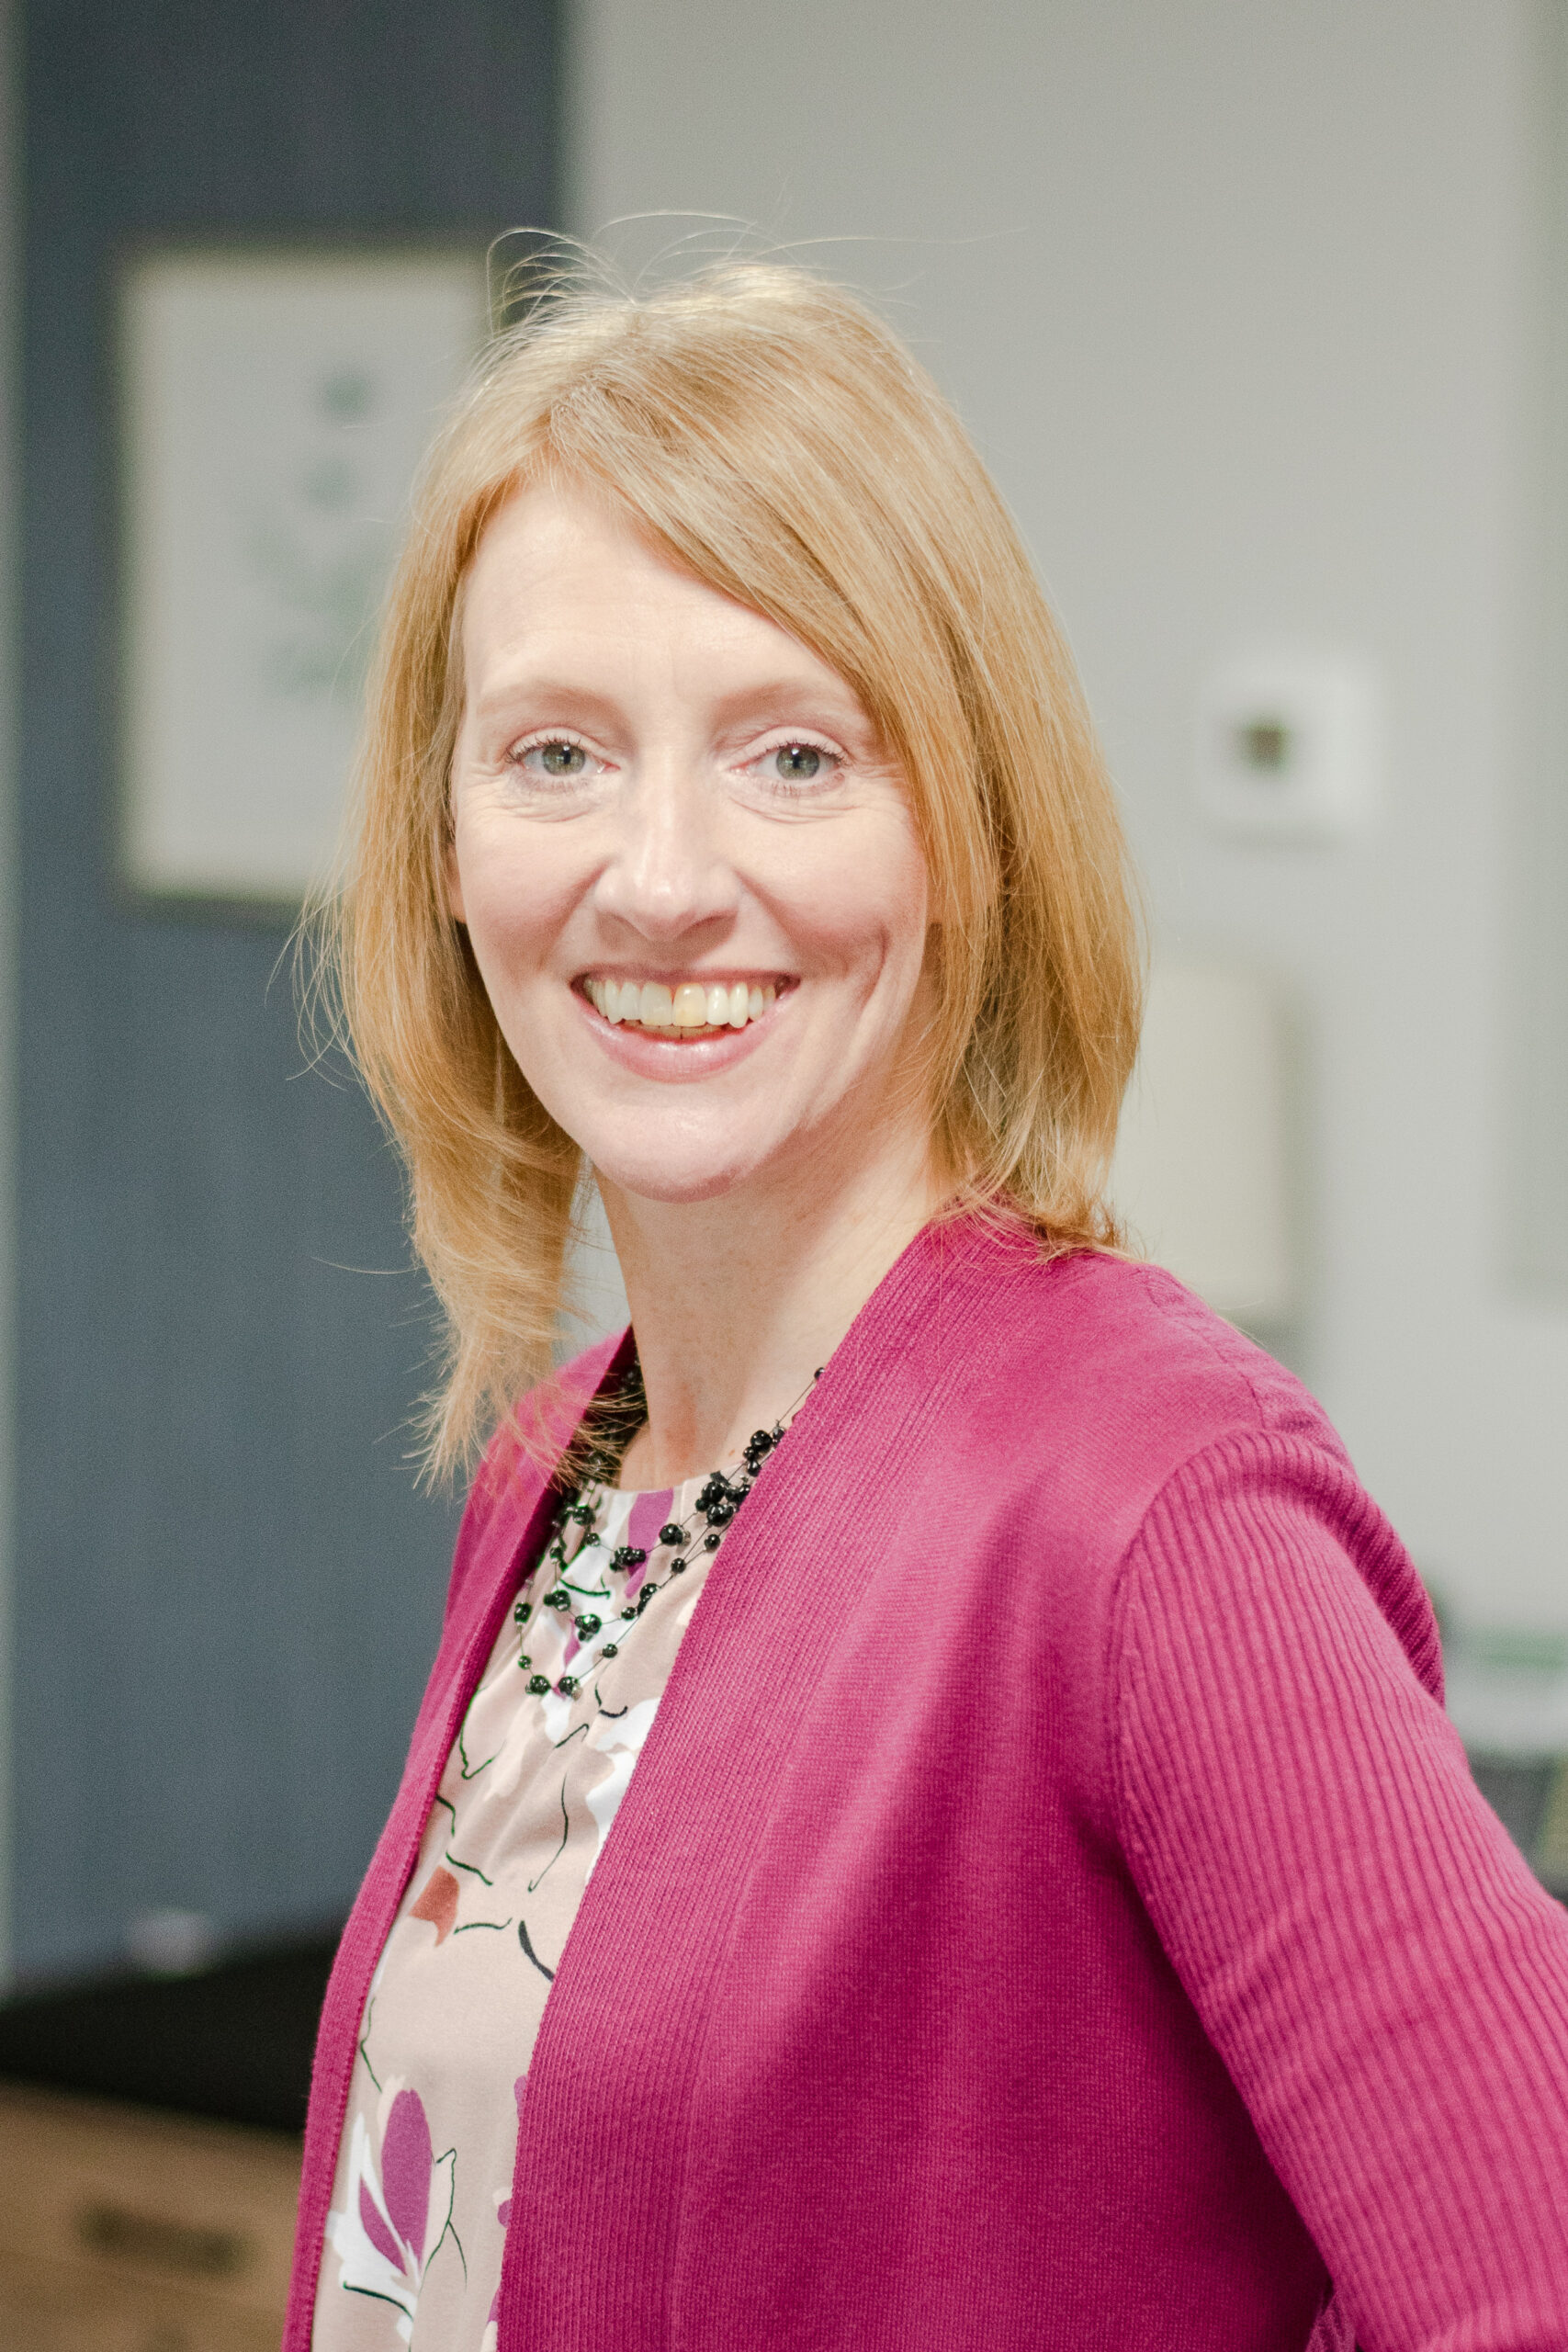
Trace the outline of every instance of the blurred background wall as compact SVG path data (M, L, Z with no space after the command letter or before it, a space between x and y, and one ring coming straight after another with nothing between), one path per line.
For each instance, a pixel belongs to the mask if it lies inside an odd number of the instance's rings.
M132 898L117 869L120 511L114 327L120 266L152 243L445 240L478 249L512 222L552 213L558 111L555 12L546 0L283 0L262 10L228 0L36 0L17 13L12 70L20 159L19 663L17 840L15 1488L11 1684L13 1963L28 1974L118 1957L151 1916L185 1912L220 1940L331 1920L347 1906L394 1787L437 1630L455 1507L412 1492L407 1425L432 1346L427 1301L407 1267L398 1171L365 1102L341 1074L303 1074L286 917Z
M734 216L868 288L953 394L1021 521L1081 661L1146 882L1156 956L1225 958L1273 979L1292 1014L1293 1182L1304 1273L1280 1346L1320 1393L1431 1581L1472 1622L1568 1634L1568 1305L1522 1268L1524 927L1542 865L1531 835L1536 786L1559 792L1537 670L1549 119L1540 46L1554 0L570 0L559 61L544 4L276 6L32 0L11 70L25 163L22 570L17 1246L15 1600L11 1673L15 1957L28 1971L110 1954L146 1907L186 1904L238 1934L329 1913L350 1894L394 1778L440 1604L451 1513L411 1496L399 1433L428 1337L416 1285L342 1270L401 1263L394 1173L354 1094L300 1080L279 933L156 918L116 900L103 843L114 712L104 664L114 550L104 334L105 270L130 234L447 232L480 240L516 220L570 225L637 266L694 225L624 214ZM1256 644L1348 653L1380 681L1386 729L1382 811L1360 836L1324 846L1244 843L1212 829L1191 786L1193 709L1214 666ZM591 1316L614 1313L614 1271L600 1264Z
M739 214L877 291L964 413L1024 529L1080 659L1148 888L1156 952L1224 951L1277 973L1295 1008L1306 1287L1292 1351L1427 1574L1461 1608L1492 1621L1568 1626L1568 1313L1517 1273L1518 1072L1510 1044L1522 1014L1532 591L1542 23L1557 11L1508 0L806 0L739 10L717 0L584 0L578 17L567 153L572 222L591 233L617 215L664 206ZM1359 653L1382 676L1387 744L1384 814L1361 841L1331 848L1238 845L1205 827L1191 791L1191 712L1212 665L1256 641Z

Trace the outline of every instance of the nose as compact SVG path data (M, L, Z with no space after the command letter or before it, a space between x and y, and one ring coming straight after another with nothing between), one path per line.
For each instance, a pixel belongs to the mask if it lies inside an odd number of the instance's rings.
M616 801L613 820L616 832L612 852L602 868L593 892L595 910L608 923L624 927L644 940L662 946L733 920L739 892L736 875L724 856L713 794L688 763L671 755L642 763Z

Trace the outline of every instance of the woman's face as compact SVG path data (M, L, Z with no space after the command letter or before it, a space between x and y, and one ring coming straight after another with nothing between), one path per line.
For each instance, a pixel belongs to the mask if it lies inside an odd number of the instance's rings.
M463 621L466 703L453 763L449 888L508 1046L541 1102L614 1185L648 1199L701 1201L792 1166L826 1181L835 1154L861 1152L904 1066L923 1012L928 882L903 783L851 688L783 629L666 562L612 505L582 492L538 488L517 494L489 525L470 568ZM902 1117L925 1115L903 1092Z

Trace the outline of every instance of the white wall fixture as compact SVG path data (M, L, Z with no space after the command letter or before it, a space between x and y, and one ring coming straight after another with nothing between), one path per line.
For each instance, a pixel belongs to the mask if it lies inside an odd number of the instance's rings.
M200 1973L218 1958L220 1943L209 1915L184 1908L157 1908L137 1914L130 1922L127 1934L127 1955L134 1966L152 1974L178 1976Z
M1140 1057L1123 1111L1110 1189L1137 1243L1222 1314L1247 1326L1267 1327L1286 1321L1301 1304L1300 1269L1290 1175L1287 1023L1274 987L1262 974L1225 962L1191 960L1161 964L1152 973Z
M228 900L297 901L329 864L337 837L377 608L404 520L410 481L444 404L456 389L487 323L484 264L474 253L240 251L148 253L130 263L120 290L125 491L122 870L137 891Z
M1195 765L1200 805L1216 830L1253 840L1333 843L1363 830L1376 812L1381 766L1379 695L1371 668L1352 657L1283 651L1237 657L1220 665L1207 680L1199 701Z

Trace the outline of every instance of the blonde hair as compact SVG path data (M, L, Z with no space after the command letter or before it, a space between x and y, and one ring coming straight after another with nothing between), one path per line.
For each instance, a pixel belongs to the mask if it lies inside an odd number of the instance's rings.
M1139 1026L1140 964L1119 819L1072 662L1008 514L956 416L904 346L857 297L792 265L724 265L643 298L559 288L492 344L426 463L372 671L350 871L328 926L340 1003L362 1072L409 1163L413 1240L446 1313L449 1358L426 1428L432 1464L450 1467L549 1367L581 1154L536 1099L504 1045L466 938L445 904L449 770L464 695L460 635L463 579L490 518L520 487L545 478L608 492L673 562L786 629L849 682L904 773L942 916L929 1061L934 1141L957 1181L956 1201L1022 1217L1051 1251L1116 1244L1102 1191Z

